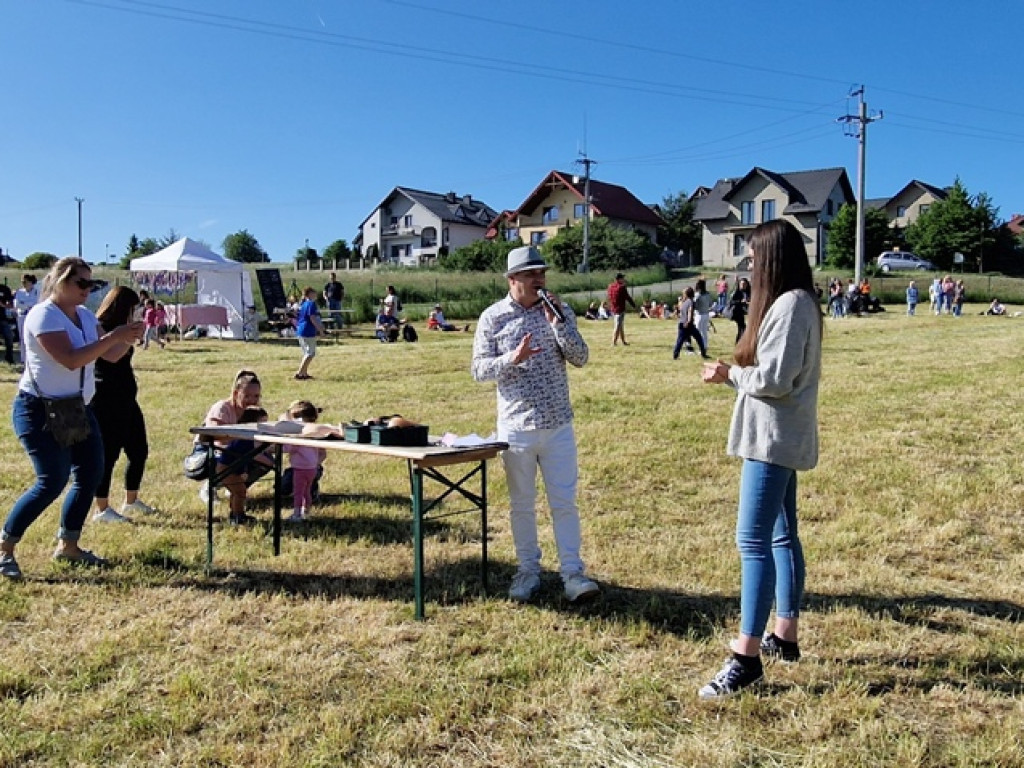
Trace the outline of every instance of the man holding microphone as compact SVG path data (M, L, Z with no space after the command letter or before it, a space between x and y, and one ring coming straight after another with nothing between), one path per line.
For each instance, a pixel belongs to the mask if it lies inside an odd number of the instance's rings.
M573 311L545 288L547 266L537 249L529 245L510 251L507 264L508 295L488 308L480 317L474 340L472 374L476 381L497 380L498 439L510 445L502 455L510 495L512 532L519 567L508 592L511 600L530 601L540 589L540 559L536 514L536 474L539 465L545 483L566 598L573 601L597 595L599 586L587 576L579 553L581 542L580 519L575 497L578 477L577 453L565 362L581 368L588 360L589 349L578 331Z

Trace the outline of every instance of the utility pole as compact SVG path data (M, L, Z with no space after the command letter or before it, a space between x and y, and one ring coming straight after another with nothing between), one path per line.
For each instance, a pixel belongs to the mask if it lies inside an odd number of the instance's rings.
M865 211L864 207L865 189L866 149L867 127L870 123L883 118L881 110L876 116L868 116L867 106L864 96L864 85L853 91L849 95L859 97L859 106L858 115L847 115L837 118L837 122L844 123L847 127L856 122L856 129L851 133L846 134L858 138L857 210L857 216L855 254L855 282L859 285L862 277L865 260Z
M578 267L578 272L583 273L589 272L589 244L590 202L590 170L592 165L596 165L596 161L589 158L584 150L581 154L581 159L574 162L584 167L584 194L583 241L583 257L582 262Z
M82 258L83 251L82 242L82 205L85 199L78 197L74 197L77 204L78 218L78 249L77 253L79 258Z

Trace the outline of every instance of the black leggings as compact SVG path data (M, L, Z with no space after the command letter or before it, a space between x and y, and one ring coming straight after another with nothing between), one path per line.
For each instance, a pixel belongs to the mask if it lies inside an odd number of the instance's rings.
M104 470L95 494L95 498L109 498L109 494L114 467L122 450L127 460L125 471L125 491L139 491L148 455L148 445L145 421L140 407L135 399L126 399L115 404L93 399L92 407L99 424L104 447Z

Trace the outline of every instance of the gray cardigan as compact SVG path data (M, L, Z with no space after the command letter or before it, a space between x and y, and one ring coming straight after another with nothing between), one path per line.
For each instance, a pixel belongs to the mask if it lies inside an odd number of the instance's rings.
M738 392L731 423L727 454L801 470L814 468L818 458L817 398L821 364L821 311L815 298L804 290L792 290L779 297L767 311L758 333L755 364L747 367L731 366L729 373L730 383Z

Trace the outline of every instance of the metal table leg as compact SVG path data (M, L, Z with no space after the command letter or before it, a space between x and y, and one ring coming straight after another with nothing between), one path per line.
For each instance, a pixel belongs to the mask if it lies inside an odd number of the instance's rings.
M412 502L413 522L414 572L415 619L420 620L424 618L423 574L424 563L423 540L423 480L421 468L417 466L411 468Z

